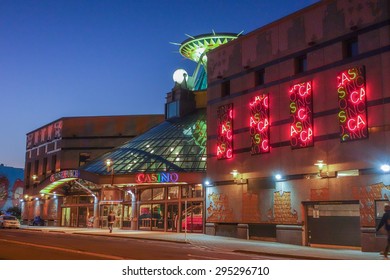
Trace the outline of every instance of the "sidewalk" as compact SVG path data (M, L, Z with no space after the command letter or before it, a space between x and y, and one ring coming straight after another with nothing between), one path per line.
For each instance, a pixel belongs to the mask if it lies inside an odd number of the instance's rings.
M192 245L210 249L216 251L220 251L241 252L251 254L256 254L305 259L338 260L381 260L384 258L378 253L372 253L362 252L358 250L338 249L330 249L316 248L271 242L252 240L245 240L219 236L213 236L202 234L193 234L162 232L141 231L114 229L113 233L109 233L108 229L56 227L45 227L23 226L20 229L26 230L72 234L107 236L119 238L126 238L150 240L181 243L188 243Z

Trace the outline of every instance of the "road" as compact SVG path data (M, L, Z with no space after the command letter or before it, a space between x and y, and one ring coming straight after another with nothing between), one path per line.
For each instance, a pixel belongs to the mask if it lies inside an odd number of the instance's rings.
M112 236L95 236L64 233L27 231L23 230L3 229L0 232L0 259L9 260L172 260L255 260L284 259L279 257L246 254L224 250L218 250L209 246L199 246L192 244L146 240L123 238L119 238Z

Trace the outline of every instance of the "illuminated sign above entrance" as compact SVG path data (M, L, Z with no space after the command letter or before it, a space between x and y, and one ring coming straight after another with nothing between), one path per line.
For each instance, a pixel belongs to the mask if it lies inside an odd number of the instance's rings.
M50 182L53 182L65 179L72 178L79 178L79 171L77 170L65 170L51 175L50 178Z
M136 183L174 183L178 181L179 177L180 176L176 173L170 173L163 172L159 173L142 173L136 174Z

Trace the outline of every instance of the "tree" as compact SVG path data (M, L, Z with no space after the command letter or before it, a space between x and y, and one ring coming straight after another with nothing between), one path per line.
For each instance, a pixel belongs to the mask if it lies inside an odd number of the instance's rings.
M21 218L21 210L19 206L14 206L9 208L6 210L6 214L7 213L16 217L20 220Z

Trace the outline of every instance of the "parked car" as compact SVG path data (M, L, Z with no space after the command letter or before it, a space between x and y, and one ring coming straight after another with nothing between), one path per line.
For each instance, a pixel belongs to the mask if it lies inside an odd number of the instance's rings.
M0 218L0 228L15 228L19 229L20 227L20 223L18 219L14 216L10 215L1 215Z
M32 225L35 226L44 226L44 221L40 216L36 216L32 222Z

